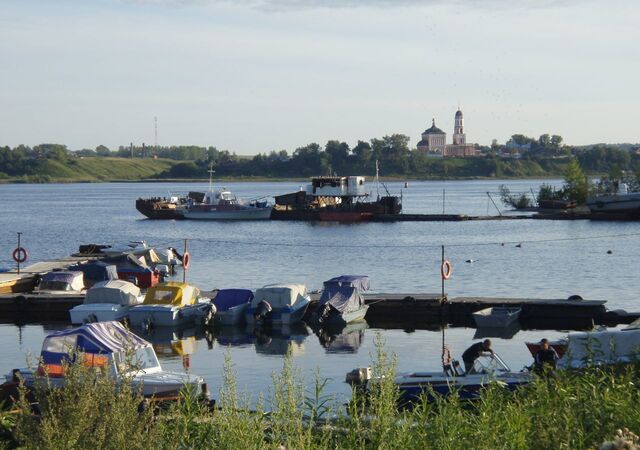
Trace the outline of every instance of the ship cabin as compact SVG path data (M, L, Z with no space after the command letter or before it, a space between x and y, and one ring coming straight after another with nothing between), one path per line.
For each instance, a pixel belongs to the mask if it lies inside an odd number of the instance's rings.
M311 182L307 187L306 191L307 195L322 197L349 197L364 196L368 195L365 188L365 177L361 176L351 176L347 177L337 176L323 176L321 177L315 177L311 178Z

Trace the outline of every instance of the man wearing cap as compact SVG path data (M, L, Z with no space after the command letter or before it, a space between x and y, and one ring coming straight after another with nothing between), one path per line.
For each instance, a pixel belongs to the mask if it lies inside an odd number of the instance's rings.
M465 366L465 374L470 373L473 368L475 360L480 356L489 353L492 355L495 354L491 348L491 340L486 338L483 342L479 342L472 345L462 354L462 358Z

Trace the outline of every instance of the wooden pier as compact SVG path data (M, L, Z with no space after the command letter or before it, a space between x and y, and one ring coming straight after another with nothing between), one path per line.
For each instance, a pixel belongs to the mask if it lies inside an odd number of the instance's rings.
M0 294L5 294L29 292L33 291L36 283L37 277L49 272L57 270L65 270L71 265L83 263L97 258L84 256L82 257L69 256L64 258L39 262L21 268L20 273L14 270L2 273L0 273Z

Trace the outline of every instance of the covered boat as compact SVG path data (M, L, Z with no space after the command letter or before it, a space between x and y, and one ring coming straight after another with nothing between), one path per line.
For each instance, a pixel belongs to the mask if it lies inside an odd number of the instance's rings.
M558 368L573 369L596 366L619 364L625 364L638 361L640 357L640 329L625 329L623 330L610 330L591 332L570 333L565 353L559 360L557 364Z
M200 289L185 283L175 282L165 282L148 289L142 304L132 307L129 312L129 322L135 326L141 326L146 329L156 326L179 326L193 324L204 317L211 308L210 299L200 299Z
M43 386L62 387L65 383L66 365L80 358L85 366L101 368L118 379L126 376L136 388L140 387L144 396L164 397L175 396L185 389L197 394L206 392L206 385L202 377L194 375L163 371L151 344L129 331L117 321L86 324L80 327L61 331L48 335L44 340L40 357L40 363L36 372L26 369L17 369L28 387L39 383ZM15 371L6 378L15 378Z
M324 289L318 304L317 312L312 315L312 320L316 321L321 324L345 324L364 319L368 308L365 304L362 292L369 290L370 286L368 276L342 275L344 276L335 277L324 282Z
M420 400L424 396L433 401L433 393L446 397L452 394L457 394L460 398L472 400L478 398L479 392L492 382L496 382L511 390L531 382L532 376L530 372L512 372L497 354L480 356L475 362L472 370L466 375L457 361L451 360L444 363L442 372L416 372L399 375L394 379L399 391L401 405L407 405ZM351 384L369 389L371 382L377 382L371 376L371 368L360 368L348 373L346 381Z
M62 294L79 293L85 289L82 272L74 271L56 271L52 272L49 272L43 275L37 289L38 292L45 292L49 294L54 294L58 293Z
M214 321L222 325L236 325L242 323L245 319L244 315L246 310L249 306L254 297L253 291L246 289L222 289L217 291L211 302L214 307Z
M143 299L140 293L140 289L132 283L122 280L115 280L103 281L96 284L87 291L83 304L75 307L70 311L70 319L73 324L81 324L87 322L98 322L120 320L127 316L132 306L140 304Z
M490 308L485 308L472 314L475 322L478 328L504 328L508 327L517 321L521 312L521 308L517 307L488 307Z
M77 264L69 267L69 271L78 271L83 273L83 280L86 288L90 288L95 284L104 281L113 280L117 280L118 276L116 266L102 261L93 261L82 264Z
M266 324L288 324L301 321L310 302L305 286L301 284L271 284L257 290L245 315L247 322L251 324L257 323Z

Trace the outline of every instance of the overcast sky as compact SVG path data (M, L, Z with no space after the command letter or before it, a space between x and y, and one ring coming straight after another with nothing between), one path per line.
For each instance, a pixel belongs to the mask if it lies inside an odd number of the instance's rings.
M212 145L241 154L253 154L339 139L351 143L396 132L410 135L413 147L433 117L450 142L457 105L464 111L467 141L489 144L494 137L501 143L517 132L536 137L545 132L562 135L567 143L640 142L637 112L640 106L640 5L638 1L397 0L66 0L62 1L0 0L0 145L63 143L74 149L154 142L154 116L158 117L158 144Z

